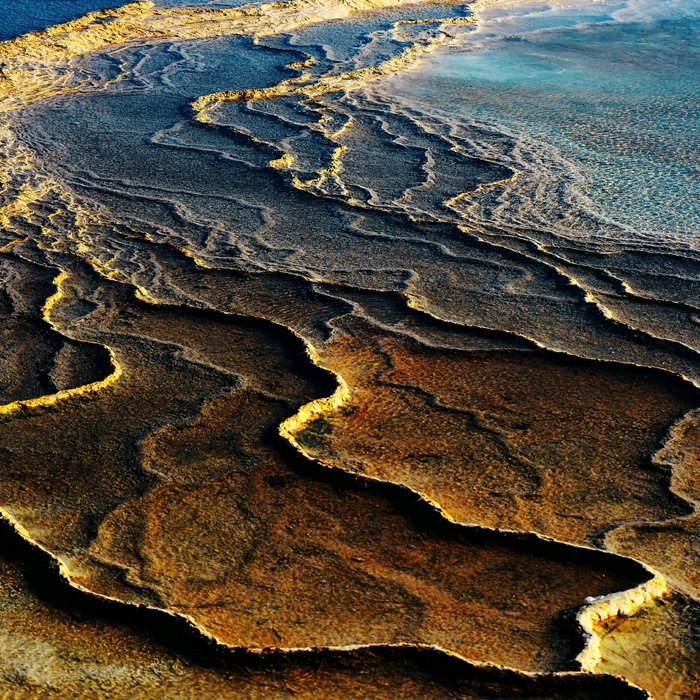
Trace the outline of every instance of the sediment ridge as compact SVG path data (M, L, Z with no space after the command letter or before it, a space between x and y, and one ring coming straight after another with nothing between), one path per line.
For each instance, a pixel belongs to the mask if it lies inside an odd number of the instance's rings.
M225 649L275 653L273 661L223 663L230 692L252 694L271 684L276 695L358 697L406 682L405 696L568 697L643 697L649 682L628 668L623 674L635 687L598 673L619 672L604 647L612 621L699 595L682 542L694 534L698 499L692 473L699 376L691 323L670 329L627 265L627 243L611 242L601 255L590 242L484 227L483 201L529 184L532 175L441 120L389 102L381 86L440 48L460 45L479 20L476 4L467 15L435 2L443 16L376 20L342 60L334 61L302 34L305 29L427 3L299 0L226 8L165 8L139 1L0 44L2 137L0 224L6 298L18 300L24 293L11 282L32 266L52 275L55 291L25 313L75 345L61 361L65 387L0 405L4 461L2 512L20 535L59 562L61 574L83 593L132 607L136 626L158 611L181 618ZM178 182L175 154L146 187L120 173L118 158L101 173L88 153L74 152L76 172L51 160L52 132L33 142L27 120L56 105L104 97L95 119L114 96L150 94L139 65L161 60L147 48L190 42L180 61L197 42L247 36L247 49L285 58L267 86L217 90L191 101L191 83L178 98L176 129L166 117L150 143L162 152L203 158ZM221 682L223 671L196 664L181 672L181 655L110 620L110 643L165 673L175 694ZM65 649L97 654L65 627L66 610L57 612L17 582L21 563L1 564L6 585L19 587L36 639L59 624ZM94 688L78 667L66 673L64 657L44 675L25 674L26 687ZM397 154L396 185L357 156L362 145ZM656 527L669 535L667 551L649 542ZM607 276L597 272L605 256L619 260ZM11 370L48 374L38 361ZM162 66L164 93L176 83ZM677 318L698 308L684 299ZM79 635L90 635L90 612Z

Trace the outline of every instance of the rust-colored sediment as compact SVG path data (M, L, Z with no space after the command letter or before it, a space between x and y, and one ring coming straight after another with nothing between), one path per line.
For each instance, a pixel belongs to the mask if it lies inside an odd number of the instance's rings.
M206 644L182 622L163 615L96 600L69 587L51 569L50 563L22 542L4 523L0 523L0 616L1 620L0 691L4 697L178 698L205 697L248 698L435 698L483 698L494 697L593 700L607 700L611 694L622 700L642 698L643 694L612 678L582 674L532 676L470 665L430 649L376 648L338 653L319 652L298 654L234 655Z
M669 473L650 459L671 424L698 403L695 387L665 372L605 363L596 363L543 351L499 351L478 353L430 349L355 323L320 349L320 364L342 377L335 396L306 406L283 426L283 431L308 455L328 465L382 480L405 485L439 506L451 520L497 528L530 531L571 543L594 544L609 530L626 523L664 519L687 512L688 507L668 490Z
M664 447L655 454L655 460L671 471L673 490L696 506L696 512L686 517L659 523L639 522L619 529L609 535L607 541L610 548L629 556L641 558L656 568L666 572L670 582L677 588L696 600L700 599L700 555L697 544L700 533L700 516L697 512L697 506L700 501L700 416L698 411L692 411L674 426Z
M37 167L35 155L13 132L12 113L37 100L76 91L102 90L79 77L75 57L134 43L243 34L255 39L396 4L391 0L296 0L229 9L162 8L145 1L93 14L0 45L0 147L6 155L0 168L0 268L3 274L0 400L0 508L19 533L58 560L61 573L82 592L50 594L33 581L25 563L30 554L0 551L0 692L21 696L164 697L497 697L578 698L643 697L643 693L594 672L617 673L662 698L691 698L697 673L697 551L698 516L687 515L700 497L697 463L700 423L692 413L677 423L665 448L657 451L672 424L700 403L695 387L671 373L533 349L462 351L424 345L366 320L350 303L324 294L301 277L206 270L196 253L172 242L167 253L149 251L156 273L141 287L108 250L92 251L88 229L105 223ZM194 118L205 124L221 102L290 97L313 99L358 89L407 69L475 21L475 16L425 20L436 29L376 66L316 76L314 58L289 65L301 74L265 89L215 92L194 101ZM317 124L332 146L328 167L290 185L317 194L343 190L344 128L327 132L323 116ZM229 657L207 664L199 657L205 637L246 650L318 650L304 654ZM174 613L197 628L186 652L153 631ZM516 181L515 175L446 199L448 206ZM537 674L579 666L587 673L541 676L469 665L464 659ZM271 168L294 170L294 155L278 147ZM165 302L158 294L200 303L218 311ZM498 531L534 532L567 544ZM591 551L590 546L612 549L632 559ZM124 602L167 611L127 606L128 623L120 619ZM435 507L417 504L416 493Z
M275 426L326 385L304 356L303 347L281 328L258 321L138 302L124 288L76 271L61 282L61 300L51 310L55 325L67 324L76 294L89 295L101 308L69 321L73 338L107 343L124 371L119 381L97 394L58 402L48 410L18 414L0 425L8 469L1 476L4 509L38 545L56 554L72 582L105 596L162 607L184 615L208 634L232 647L295 649L405 643L434 645L467 658L533 671L562 668L572 656L562 615L577 608L587 596L601 596L638 584L647 574L623 561L554 544L523 541L410 518L397 503L371 489L345 487L307 477L292 469L274 445ZM29 455L17 448L32 443Z

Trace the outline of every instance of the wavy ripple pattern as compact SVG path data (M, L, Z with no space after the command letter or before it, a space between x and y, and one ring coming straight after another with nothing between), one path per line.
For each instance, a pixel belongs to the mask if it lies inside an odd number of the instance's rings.
M178 697L374 697L691 698L697 690L697 569L698 363L696 246L638 236L599 218L580 193L572 170L539 144L404 97L412 72L434 55L476 46L501 5L343 0L292 0L234 7L161 7L145 1L103 11L0 44L0 312L4 321L0 339L0 488L5 544L0 551L0 689L13 696Z

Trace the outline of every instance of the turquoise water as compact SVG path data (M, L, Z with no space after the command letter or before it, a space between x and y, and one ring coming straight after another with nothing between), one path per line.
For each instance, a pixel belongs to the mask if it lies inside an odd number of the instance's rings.
M397 92L434 106L451 116L486 123L506 131L530 146L538 141L568 163L587 206L601 218L638 232L696 236L700 224L700 172L697 155L700 132L700 60L696 49L700 25L699 4L686 0L648 5L616 2L583 2L562 7L545 3L490 3L483 12L484 21L470 44L431 59L423 69L411 74ZM0 9L0 40L78 16L85 12L121 4L104 0L7 0ZM170 0L167 4L185 4L183 0Z
M657 4L649 11L642 7L621 9L619 5L598 4L570 9L517 9L493 22L487 21L470 46L438 56L413 78L404 92L424 100L440 95L440 108L449 115L488 123L516 135L521 142L541 141L568 162L579 177L578 186L597 213L636 231L680 235L697 235L700 218L700 171L697 154L700 143L700 63L697 50L700 21L696 3Z

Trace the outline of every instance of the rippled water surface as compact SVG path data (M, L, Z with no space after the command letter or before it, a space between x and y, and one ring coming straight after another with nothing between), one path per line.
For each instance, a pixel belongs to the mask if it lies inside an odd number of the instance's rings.
M669 7L663 16L664 2L632 15L600 3L580 13L549 12L545 21L536 22L522 8L523 21L511 20L506 30L494 23L499 32L475 42L475 50L439 56L412 78L406 94L439 104L448 113L504 126L524 139L538 139L551 146L574 167L582 179L581 187L601 215L622 223L630 230L695 237L700 227L700 174L696 150L700 133L700 67L697 49L700 18L693 3Z

